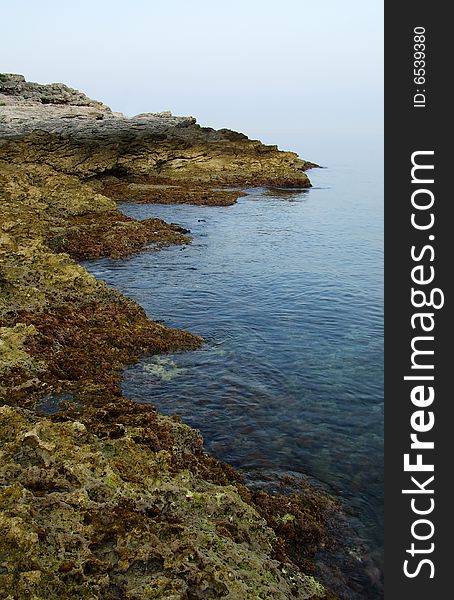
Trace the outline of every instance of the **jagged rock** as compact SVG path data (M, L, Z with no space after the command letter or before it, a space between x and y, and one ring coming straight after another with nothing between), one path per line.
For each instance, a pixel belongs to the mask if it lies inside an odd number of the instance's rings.
M54 423L17 408L0 407L0 481L0 581L2 598L91 599L129 598L134 600L206 598L301 600L325 597L325 589L312 577L304 575L291 564L281 564L270 557L274 533L254 509L243 501L235 487L214 485L183 468L175 470L171 453L165 450L154 451L135 441L138 437L137 428L125 427L115 439L102 439L90 433L82 422L74 421ZM169 425L175 449L171 452L189 453L198 436L186 426L161 417Z
M89 106L101 109L107 113L111 112L110 108L100 102L91 99L83 93L73 89L61 83L41 84L26 81L24 76L17 74L0 74L0 94L11 97L16 100L20 101L29 101L36 103L55 105Z
M295 153L279 151L276 146L267 146L242 134L223 129L218 131L197 125L194 117L175 117L168 113L146 113L130 118L111 112L109 108L71 89L60 91L60 85L42 86L25 82L18 76L0 76L0 128L0 158L12 162L43 162L61 172L84 178L106 175L120 176L124 181L126 177L157 178L162 183L192 184L240 186L275 185L295 187L307 187L311 185L304 171L314 165L298 158ZM62 102L50 102L51 97Z

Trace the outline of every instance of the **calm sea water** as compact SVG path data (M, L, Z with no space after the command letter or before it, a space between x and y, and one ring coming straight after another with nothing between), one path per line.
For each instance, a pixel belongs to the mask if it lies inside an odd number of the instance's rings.
M170 326L187 329L206 338L206 345L198 351L145 359L125 371L123 393L139 401L154 403L162 413L177 414L203 433L207 450L254 478L266 473L307 474L327 485L330 490L344 499L374 551L381 554L383 522L383 246L381 145L377 139L357 138L355 143L327 139L325 152L320 142L317 156L311 155L302 140L294 138L281 144L308 158L322 162L327 168L308 171L314 187L308 191L251 190L232 207L173 206L124 204L122 211L138 219L155 216L191 229L194 243L186 247L171 247L159 252L141 253L124 260L97 260L86 264L91 272L137 300L152 318Z

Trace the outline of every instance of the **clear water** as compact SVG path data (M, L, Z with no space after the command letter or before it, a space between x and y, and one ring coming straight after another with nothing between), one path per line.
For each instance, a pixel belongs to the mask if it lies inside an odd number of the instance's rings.
M120 208L135 219L156 216L191 229L194 243L186 247L171 247L159 252L141 253L124 260L97 260L86 264L91 272L134 298L145 308L149 316L170 326L187 329L204 337L207 343L201 350L144 360L125 371L123 393L139 401L154 403L162 413L181 415L186 422L202 431L207 450L246 473L305 473L328 485L330 490L344 498L374 550L379 553L382 545L383 461L383 246L381 153L378 143L359 140L355 149L330 145L330 156L325 160L301 149L301 155L326 163L329 168L309 171L314 187L306 192L254 189L232 207L171 206L126 204Z

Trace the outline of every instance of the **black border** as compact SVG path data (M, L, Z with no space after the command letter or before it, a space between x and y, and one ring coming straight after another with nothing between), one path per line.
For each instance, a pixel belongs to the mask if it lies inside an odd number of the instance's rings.
M454 425L451 416L454 399L449 380L450 372L454 372L454 356L450 342L454 331L450 309L454 253L451 241L454 237L451 222L454 202L448 186L448 177L454 166L448 143L452 128L450 113L452 80L453 32L447 4L417 1L385 4L385 557L385 599L410 599L414 600L452 596L451 537L453 533L451 474L454 470L451 461L453 457ZM405 553L412 540L410 528L415 516L410 509L410 496L402 494L402 490L408 488L409 474L404 472L403 457L410 445L410 416L415 409L410 400L411 383L402 379L410 373L411 339L415 334L410 325L412 310L410 297L412 260L410 254L411 246L427 243L428 232L417 232L411 225L411 194L415 187L411 182L411 154L419 150L434 150L434 185L430 186L435 195L434 213L436 221L433 229L435 254L435 286L444 289L445 305L441 310L435 310L434 349L435 400L432 407L435 414L435 427L425 438L434 440L435 510L430 516L435 526L433 554L419 556L431 558L435 567L435 576L431 580L427 564L412 580L404 575L403 561L411 556ZM419 26L426 28L426 81L423 87L426 94L426 107L413 108L413 97L418 87L414 82L413 63L413 30Z

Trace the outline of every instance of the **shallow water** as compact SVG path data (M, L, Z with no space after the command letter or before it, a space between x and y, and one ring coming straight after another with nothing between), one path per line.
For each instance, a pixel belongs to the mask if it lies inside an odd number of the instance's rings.
M127 214L139 219L156 216L191 229L194 243L186 247L171 247L159 252L141 253L124 260L96 260L85 264L91 272L137 300L152 318L171 326L187 329L204 337L208 343L198 351L145 359L125 371L123 390L128 397L155 404L162 413L182 415L184 421L202 431L207 450L256 479L263 473L305 473L325 484L344 499L374 551L380 554L382 545L383 461L383 374L382 203L381 170L378 155L366 156L358 150L357 159L337 153L327 168L309 171L314 187L308 191L251 190L232 207L173 206L124 204L121 208Z

